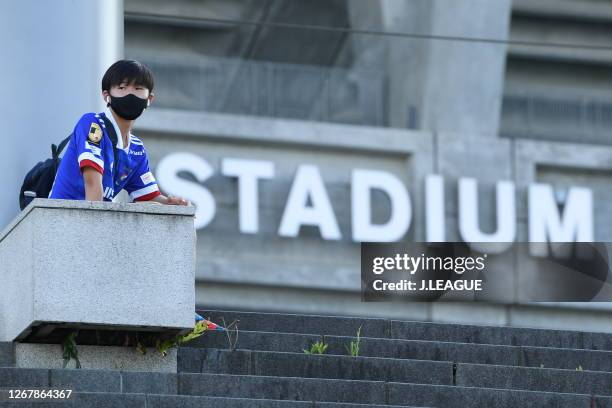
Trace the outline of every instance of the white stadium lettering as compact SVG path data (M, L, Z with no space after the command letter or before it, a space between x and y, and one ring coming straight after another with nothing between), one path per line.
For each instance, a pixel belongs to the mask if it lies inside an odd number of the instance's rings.
M352 238L355 242L381 242L401 240L410 227L413 216L410 194L401 177L386 171L354 169L350 175L350 198ZM564 210L560 212L555 202L552 187L544 184L535 184L527 187L528 223L529 240L541 242L571 241L592 242L594 238L593 227L593 207L592 190L580 187L569 187ZM342 238L334 210L318 167L313 165L298 165L278 229L279 236L297 237L302 225L317 226L322 239L337 240ZM475 179L463 178L458 180L458 211L459 235L465 242L513 242L516 238L516 198L514 182L505 180L499 181L496 186L496 231L484 234L478 223L480 208L478 204L477 183ZM196 229L204 228L213 220L216 210L215 197L202 183L216 173L208 161L191 153L174 153L164 157L156 169L161 188L168 193L188 198L196 204ZM258 182L272 183L275 175L273 162L269 161L227 158L221 160L221 175L237 179L239 228L242 233L256 234L259 229ZM443 188L444 180L441 175L427 175L425 179L424 191L426 236L428 242L444 242L446 226L444 214L445 193ZM391 204L388 219L382 224L372 224L371 191L376 189L385 193ZM179 176L180 171L192 173L197 181L189 181ZM532 253L542 255L543 248L533 246ZM499 253L506 248L499 247Z

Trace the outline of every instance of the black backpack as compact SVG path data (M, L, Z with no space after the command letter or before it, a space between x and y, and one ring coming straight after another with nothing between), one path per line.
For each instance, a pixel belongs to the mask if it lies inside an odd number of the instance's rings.
M59 143L58 147L54 144L51 145L52 157L43 161L39 162L26 174L20 191L19 200L20 209L22 210L35 198L48 198L50 192L61 160L59 156L70 140L73 134L71 134ZM107 118L103 116L106 128L109 129L109 135L114 148L114 152L116 157L116 146L118 139L113 126Z
M55 177L58 168L61 160L59 156L72 137L72 134L67 137L57 146L54 144L51 145L52 157L43 161L37 163L26 175L20 190L19 201L20 209L23 210L34 198L39 197L47 198L51 190Z

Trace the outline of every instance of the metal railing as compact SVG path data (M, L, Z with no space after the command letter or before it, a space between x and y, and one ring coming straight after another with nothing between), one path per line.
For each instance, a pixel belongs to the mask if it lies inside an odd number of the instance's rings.
M581 99L568 97L546 96L524 94L522 95L505 95L503 102L501 128L502 135L510 137L521 137L575 142L612 144L612 100L608 100L585 97Z

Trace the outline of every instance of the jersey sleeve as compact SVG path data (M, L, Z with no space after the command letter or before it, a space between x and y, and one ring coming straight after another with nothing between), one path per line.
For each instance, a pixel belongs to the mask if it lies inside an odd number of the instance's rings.
M148 201L160 195L161 193L155 178L150 170L148 160L146 153L144 153L138 167L137 167L124 188L129 194L133 201Z
M103 133L101 125L97 119L93 114L86 114L80 119L75 128L75 141L77 158L81 171L86 167L91 167L103 175L105 165L103 155L103 146L104 142Z

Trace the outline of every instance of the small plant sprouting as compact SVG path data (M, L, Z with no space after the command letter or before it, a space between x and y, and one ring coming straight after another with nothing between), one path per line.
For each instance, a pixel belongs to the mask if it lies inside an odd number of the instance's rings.
M180 336L176 336L173 338L162 342L158 339L156 343L156 348L161 355L165 357L170 349L190 341L196 338L201 336L208 328L205 321L201 320L195 324L194 329L188 333L184 335Z
M174 338L161 342L158 338L156 345L157 350L165 357L171 348L179 346L201 336L205 332L209 329L205 320L201 320L196 323L192 331L182 336L175 336ZM225 326L225 322L223 319L223 324L226 329L227 334L230 345L230 351L234 349L236 344L238 335L237 320L233 321L229 326ZM234 330L235 336L233 341L230 334L230 328L233 326L237 326Z
M349 346L345 346L350 356L354 357L358 357L359 355L360 345L361 339L360 334L362 326L360 326L358 330L356 335L357 339L349 343Z
M235 320L227 326L225 320L222 316L221 319L226 330L225 330L227 337L228 341L229 351L234 351L236 347L238 339L238 326L239 320ZM231 330L233 326L235 329ZM232 340L232 336L234 336L233 338Z
M142 343L138 340L136 344L136 348L142 355L146 355L146 348L143 343Z
M583 371L583 369L581 365L579 365L576 369L576 371Z
M321 336L321 341L312 343L309 350L305 349L304 348L304 353L309 354L325 354L327 349L329 345L325 342L324 336Z
M75 359L75 367L80 370L81 364L78 356L78 352L76 343L75 339L78 334L78 329L68 334L62 343L63 363L63 368L66 368L71 359Z
M540 364L540 368L544 368L544 364Z

